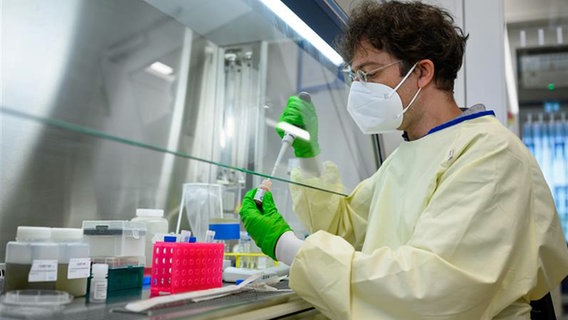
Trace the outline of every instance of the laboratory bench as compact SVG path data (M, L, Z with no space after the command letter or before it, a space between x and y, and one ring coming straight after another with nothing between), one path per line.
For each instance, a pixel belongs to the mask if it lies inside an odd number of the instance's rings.
M132 294L110 298L106 303L87 303L84 297L74 299L71 303L66 305L62 310L44 310L32 316L24 316L14 308L8 309L2 304L0 311L0 318L8 320L15 319L43 319L76 320L84 319L95 320L111 320L116 319L124 320L147 319L194 319L198 320L213 319L244 319L248 320L261 319L327 319L311 305L297 296L294 292L288 291L259 292L251 290L239 292L231 295L209 300L197 302L186 301L173 303L169 305L156 307L144 312L138 313L131 312L125 309L126 303L148 298L150 293L149 287ZM288 281L282 281L274 286L280 289L288 289Z

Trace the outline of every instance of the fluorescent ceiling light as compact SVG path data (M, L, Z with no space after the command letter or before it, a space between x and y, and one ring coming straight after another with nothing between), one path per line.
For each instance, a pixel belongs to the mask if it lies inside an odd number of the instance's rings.
M342 57L328 44L293 12L283 3L279 0L261 0L261 2L286 23L290 27L309 42L336 66L340 66L343 62Z
M155 72L165 76L172 75L174 70L173 69L173 68L165 64L158 61L156 61L149 66L149 69Z

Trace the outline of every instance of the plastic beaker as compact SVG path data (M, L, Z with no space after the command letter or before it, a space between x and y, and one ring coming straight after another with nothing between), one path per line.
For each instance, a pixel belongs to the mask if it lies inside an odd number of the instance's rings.
M217 184L199 183L183 183L182 200L182 204L185 209L187 218L193 235L197 237L197 241L203 242L205 239L206 232L209 228L210 219L223 218L222 191L222 186Z

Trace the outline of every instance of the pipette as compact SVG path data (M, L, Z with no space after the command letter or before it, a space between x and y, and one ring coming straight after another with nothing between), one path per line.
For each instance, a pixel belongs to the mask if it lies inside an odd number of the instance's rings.
M270 175L272 177L275 173L286 151L292 144L296 136L289 132L290 131L286 131L282 139L282 144L275 163ZM259 207L262 205L262 201L265 193L271 189L271 182L270 178L266 178L257 189L257 190L253 199ZM300 92L298 95L299 98L307 102L311 102L311 96L306 92ZM286 127L281 129L286 130ZM296 128L294 128L300 130L302 129Z

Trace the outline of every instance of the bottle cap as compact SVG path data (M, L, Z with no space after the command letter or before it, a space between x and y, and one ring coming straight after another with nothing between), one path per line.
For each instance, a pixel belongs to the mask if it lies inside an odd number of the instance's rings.
M20 226L19 226L18 225L16 239L18 241L27 242L25 241L49 240L51 236L51 228L45 227Z
M177 241L177 237L175 236L164 236L164 242L175 242Z
M143 286L147 286L151 285L151 277L149 274L148 276L144 276L143 279Z
M210 230L215 231L214 238L216 240L238 240L240 237L240 227L239 223L228 223L226 224L217 224L209 226Z
M79 242L82 241L83 235L83 230L80 228L52 228L51 231L51 238L52 240L57 242L64 241L75 241Z
M160 209L137 209L136 212L136 216L143 217L163 217L164 215L164 210Z
M93 277L106 277L108 273L108 268L109 268L108 264L93 264L92 267L92 273Z

